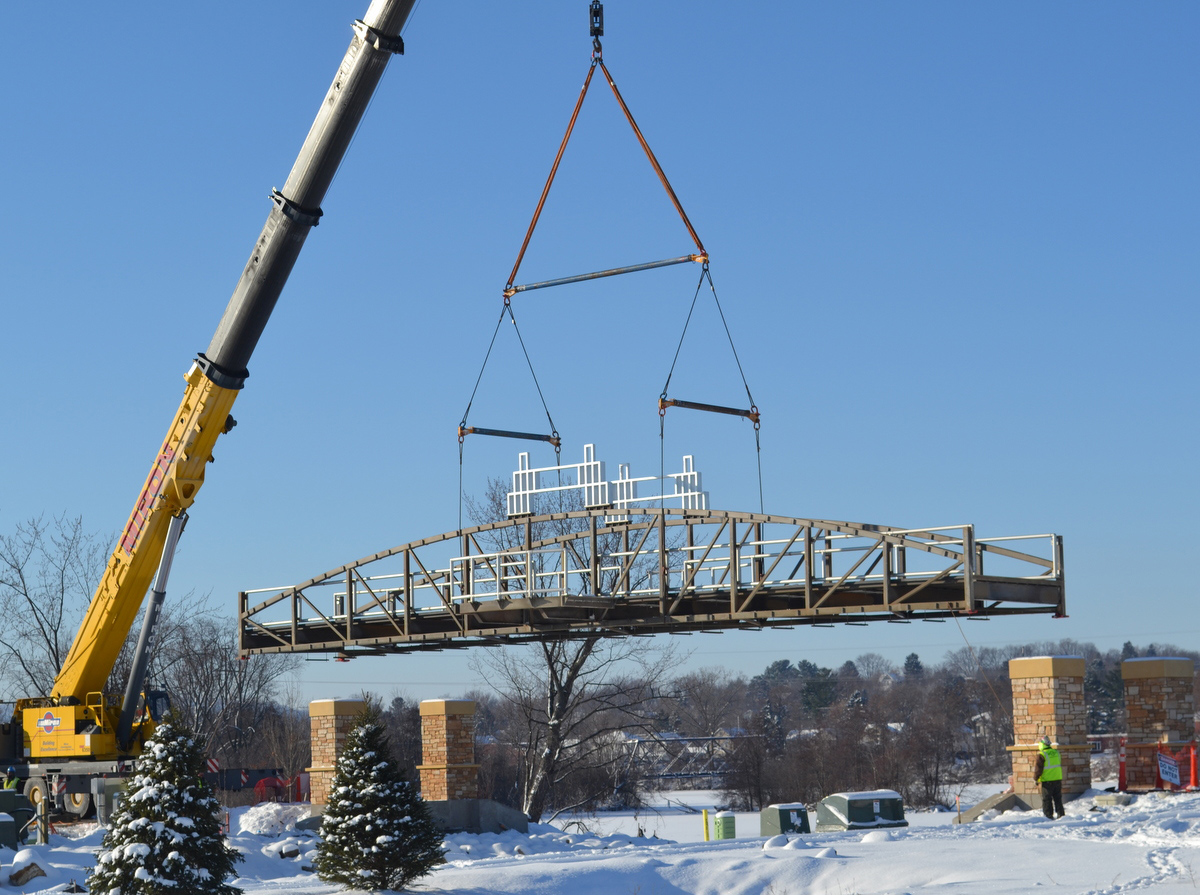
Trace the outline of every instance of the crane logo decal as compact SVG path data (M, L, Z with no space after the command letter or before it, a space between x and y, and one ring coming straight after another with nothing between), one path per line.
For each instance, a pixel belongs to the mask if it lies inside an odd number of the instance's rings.
M48 710L43 717L36 722L36 726L40 729L47 735L51 734L61 725L61 719Z

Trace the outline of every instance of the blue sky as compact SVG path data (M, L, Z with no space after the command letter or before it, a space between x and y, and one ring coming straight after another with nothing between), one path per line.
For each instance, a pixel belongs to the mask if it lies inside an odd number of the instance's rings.
M975 523L980 536L1054 531L1065 536L1069 619L996 620L967 630L976 645L1071 637L1109 647L1155 641L1195 648L1196 341L1200 230L1198 6L1186 3L671 4L606 2L605 59L712 256L712 272L763 418L763 462L768 512L908 526ZM585 2L490 5L422 1L376 96L252 362L235 432L221 440L174 569L173 593L196 589L232 611L238 589L294 583L363 554L456 527L458 459L454 433L500 308L500 294L589 61ZM114 533L122 526L182 392L182 375L210 336L343 52L365 0L83 7L58 23L30 5L0 6L0 62L8 83L0 161L7 185L0 235L1 358L0 529L39 513L82 515L90 528ZM696 279L690 266L521 296L516 311L570 460L592 441L601 457L650 473L658 462L657 399ZM602 83L595 83L520 278L540 279L683 254L691 244ZM754 673L777 657L832 664L866 651L934 660L962 644L953 625L804 630L698 638L690 662ZM693 452L717 508L757 508L752 434L742 421L679 413L668 424L667 458ZM324 697L370 685L422 697L458 693L473 684L464 653L304 666L308 693ZM672 389L679 398L740 404L738 377L711 307L695 319ZM477 425L541 429L540 409L514 343L501 340L471 415ZM469 490L514 468L518 444L470 442L464 471Z

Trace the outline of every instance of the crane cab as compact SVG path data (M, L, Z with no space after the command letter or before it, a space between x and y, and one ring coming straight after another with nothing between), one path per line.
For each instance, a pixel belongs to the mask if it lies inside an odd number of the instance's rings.
M89 692L83 705L19 705L22 720L24 756L27 761L90 759L95 760L113 760L140 752L140 744L151 735L158 722L170 707L169 699L164 691L155 690L141 695L128 750L119 749L116 733L121 704L120 696Z

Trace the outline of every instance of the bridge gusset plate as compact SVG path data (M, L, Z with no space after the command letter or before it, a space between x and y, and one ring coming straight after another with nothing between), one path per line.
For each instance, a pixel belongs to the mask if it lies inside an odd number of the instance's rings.
M715 510L644 509L615 524L609 507L519 518L447 533L381 551L284 590L246 591L239 595L239 645L243 654L278 652L329 652L351 656L594 636L627 636L729 629L1023 614L1066 614L1061 536L1040 535L977 539L972 525L915 529Z

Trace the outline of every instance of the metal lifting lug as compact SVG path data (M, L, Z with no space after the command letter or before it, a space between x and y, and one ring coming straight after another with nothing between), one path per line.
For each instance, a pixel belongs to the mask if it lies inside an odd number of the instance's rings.
M402 37L397 35L393 37L385 35L368 26L361 20L356 20L353 24L354 32L365 42L378 50L389 52L395 55L404 55L404 43Z

